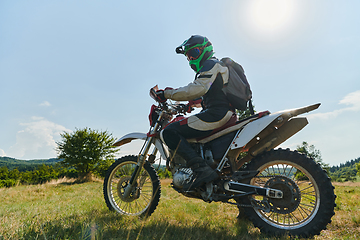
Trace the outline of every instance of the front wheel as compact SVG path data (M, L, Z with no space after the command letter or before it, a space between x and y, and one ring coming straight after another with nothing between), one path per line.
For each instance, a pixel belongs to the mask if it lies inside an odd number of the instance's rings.
M103 194L108 208L117 212L123 215L136 216L149 216L153 213L157 206L160 198L160 194L161 190L159 178L153 166L146 161L137 179L135 181L135 185L128 197L124 197L124 192L130 181L132 175L137 165L137 156L126 156L119 159L111 165L106 174L103 186Z
M244 212L253 223L255 227L258 227L262 232L273 235L282 235L286 234L295 236L306 237L317 235L324 229L326 229L326 225L331 222L331 218L334 214L335 200L334 189L329 178L324 170L313 160L304 155L294 151L280 149L267 152L253 159L247 166L246 170L258 170L259 174L247 182L249 184L281 190L284 196L281 199L262 197L254 195L236 200L241 204L253 205L253 208L244 208ZM265 205L269 207L268 211L264 211L264 208L256 207L258 203L258 206Z

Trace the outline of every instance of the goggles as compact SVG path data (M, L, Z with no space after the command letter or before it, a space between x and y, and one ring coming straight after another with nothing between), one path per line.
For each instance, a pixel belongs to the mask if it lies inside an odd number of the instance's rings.
M202 52L202 48L198 47L194 47L196 48L193 48L187 51L185 55L186 55L188 61L195 60L199 58Z

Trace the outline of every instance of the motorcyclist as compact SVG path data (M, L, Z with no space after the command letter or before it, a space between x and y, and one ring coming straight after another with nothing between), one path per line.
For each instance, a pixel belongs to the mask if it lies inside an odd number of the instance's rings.
M198 98L202 98L202 103L203 109L201 112L184 119L184 120L172 123L161 131L161 136L166 144L170 149L175 151L186 160L187 166L193 170L194 174L193 180L184 185L184 190L191 190L201 186L203 184L215 180L219 176L191 146L186 139L197 138L207 136L214 130L222 126L228 122L234 113L234 109L231 106L222 90L224 84L228 83L229 73L228 68L222 64L218 59L214 57L213 47L210 41L205 37L198 35L193 35L176 48L176 53L185 55L191 67L196 73L194 81L185 86L174 89L169 87L156 92L157 96L160 101L166 101L166 99L171 99L177 101L191 101Z

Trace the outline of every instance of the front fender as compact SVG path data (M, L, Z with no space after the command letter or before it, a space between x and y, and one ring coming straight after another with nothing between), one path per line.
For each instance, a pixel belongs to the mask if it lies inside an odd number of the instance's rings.
M118 147L129 143L134 140L138 139L143 140L145 141L147 138L147 134L143 133L135 132L134 133L130 133L125 135L115 142L113 145L114 146ZM168 150L167 149L159 138L155 138L154 145L155 143L155 146L159 151L163 159L167 159L168 154Z
M135 132L134 133L130 133L125 135L122 137L117 141L112 145L118 147L131 142L133 140L137 139L146 140L147 135L143 133Z

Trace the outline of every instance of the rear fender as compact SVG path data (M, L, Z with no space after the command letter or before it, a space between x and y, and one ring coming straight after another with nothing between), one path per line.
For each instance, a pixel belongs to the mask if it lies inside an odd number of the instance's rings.
M244 147L247 143L255 137L272 122L277 118L283 114L279 113L276 113L278 114L273 114L265 116L259 119L253 121L247 124L241 131L235 139L231 145L231 150Z
M320 103L296 109L286 110L265 116L259 119L257 119L247 124L241 131L235 139L231 145L231 150L245 147L250 141L258 136L258 134L268 127L271 124L278 124L282 125L290 119L296 116L312 111L316 109L320 106ZM295 130L292 129L291 132L296 131L287 137L289 137L302 129L307 123L306 119L304 120L299 120L293 121L292 125L294 125ZM283 139L284 141L287 139Z
M147 139L147 134L143 133L135 132L134 133L130 133L125 135L115 142L113 145L114 146L118 147L129 143L134 140L138 140L137 139L146 141L145 140ZM167 149L164 145L160 139L156 138L155 137L154 142L155 146L159 151L163 159L167 159L167 156L169 156L168 150Z

